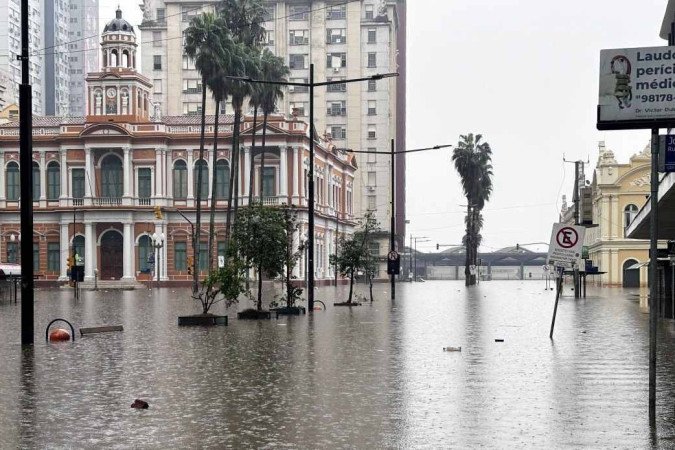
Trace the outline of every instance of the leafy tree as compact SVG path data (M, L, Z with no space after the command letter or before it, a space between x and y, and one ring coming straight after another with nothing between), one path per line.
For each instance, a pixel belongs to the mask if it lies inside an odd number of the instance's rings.
M342 276L348 276L350 280L350 286L348 299L347 303L352 303L354 278L357 271L363 271L370 278L376 268L376 261L371 253L370 244L379 230L379 226L371 212L368 212L360 222L359 227L353 235L349 236L341 236L338 242L339 255L332 254L330 259L332 264L337 265L339 271ZM372 298L372 286L371 288L371 300Z
M229 253L226 258L224 267L210 271L203 282L201 291L193 297L201 302L203 314L208 314L211 307L217 302L224 301L227 307L238 302L239 295L245 293L244 284L245 278L244 274L245 266L242 262L236 255L234 249L230 248Z
M491 162L492 150L487 142L481 142L482 138L480 134L475 135L471 134L461 136L457 146L453 152L452 158L455 168L460 176L463 190L467 200L466 233L463 240L466 247L465 274L465 282L467 286L475 284L475 275L470 274L470 265L476 265L478 249L481 239L480 231L483 225L483 218L481 212L490 197L493 187L492 183L493 169Z
M234 225L233 239L237 242L239 254L247 261L250 266L257 269L258 277L257 310L262 310L262 279L263 275L274 278L282 274L286 255L287 243L286 225L281 208L267 207L257 203L241 211Z
M283 219L285 226L286 240L284 260L285 272L282 272L281 280L284 286L286 293L286 306L289 308L294 306L296 301L299 300L302 293L302 289L293 285L292 281L294 277L292 273L305 249L305 243L300 240L300 225L297 219L297 208L292 205L282 208ZM294 252L295 243L298 243L297 247Z

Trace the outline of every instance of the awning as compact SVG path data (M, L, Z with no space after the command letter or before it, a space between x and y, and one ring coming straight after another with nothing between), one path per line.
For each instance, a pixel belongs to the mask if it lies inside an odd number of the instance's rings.
M675 171L661 176L658 188L658 206L659 210L657 227L659 240L668 240L675 239L675 215L669 213L675 209ZM639 211L637 215L625 230L625 236L631 239L650 239L651 209L651 202L648 197L646 202Z

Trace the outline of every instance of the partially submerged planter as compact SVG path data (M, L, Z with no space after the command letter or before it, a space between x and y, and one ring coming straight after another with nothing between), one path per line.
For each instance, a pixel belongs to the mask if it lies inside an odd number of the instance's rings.
M306 314L306 308L304 307L295 306L291 307L284 307L276 308L274 311L276 312L276 316L278 319L279 315L295 315Z
M198 315L182 316L178 316L178 326L213 326L217 325L228 326L228 316L223 316L211 314L196 314Z
M263 310L259 311L255 309L248 309L237 313L237 319L249 320L271 319L271 312Z
M350 302L352 303L346 302L342 302L338 303L334 303L333 305L336 306L349 306L347 307L354 306L360 306L361 304L362 303L354 302Z

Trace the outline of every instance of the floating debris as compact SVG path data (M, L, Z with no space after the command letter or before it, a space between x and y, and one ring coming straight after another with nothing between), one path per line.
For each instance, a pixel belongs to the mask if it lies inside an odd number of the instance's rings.
M147 409L149 408L149 404L146 402L140 399L137 399L131 404L131 408L138 409Z
M443 351L448 352L461 352L461 346L459 347L443 347Z
M504 342L504 339L495 339L495 342Z

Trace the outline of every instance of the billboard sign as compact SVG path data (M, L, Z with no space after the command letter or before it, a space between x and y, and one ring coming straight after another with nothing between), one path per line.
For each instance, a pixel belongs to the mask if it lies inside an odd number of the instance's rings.
M631 129L667 127L667 122L675 120L675 46L654 47L619 49L606 49L600 51L600 71L597 128L601 130L612 129Z

